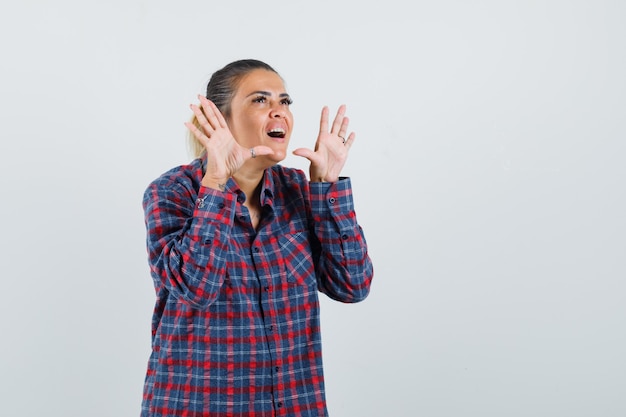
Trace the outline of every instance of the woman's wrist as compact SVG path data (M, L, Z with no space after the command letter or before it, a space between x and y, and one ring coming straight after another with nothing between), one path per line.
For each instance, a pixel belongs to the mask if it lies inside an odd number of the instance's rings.
M205 187L215 189L215 190L224 191L227 183L228 179L217 179L205 176L202 180L201 184Z

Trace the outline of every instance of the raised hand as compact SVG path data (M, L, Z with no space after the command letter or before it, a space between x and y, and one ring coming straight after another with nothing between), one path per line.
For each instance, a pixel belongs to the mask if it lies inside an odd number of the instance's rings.
M248 149L241 147L233 136L222 114L214 103L203 96L199 95L200 105L192 104L190 106L198 122L199 128L191 122L186 122L185 125L205 148L207 155L206 173L202 181L202 185L223 190L228 179L243 166L248 159L261 155L268 155L273 153L272 149L266 146L258 146Z
M334 182L338 180L341 171L347 159L348 152L354 141L356 135L352 131L347 137L349 118L345 116L346 106L341 104L329 131L329 110L327 106L323 106L320 123L320 129L314 149L300 148L294 150L293 154L307 158L311 162L310 169L310 180L313 182Z

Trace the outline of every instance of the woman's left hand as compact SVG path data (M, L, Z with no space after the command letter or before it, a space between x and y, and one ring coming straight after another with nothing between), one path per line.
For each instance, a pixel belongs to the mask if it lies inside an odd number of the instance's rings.
M333 122L331 129L328 128L329 110L327 106L323 106L320 123L320 129L315 146L315 151L305 148L299 148L293 151L293 154L307 158L311 162L310 169L310 181L315 182L336 182L339 178L340 173L347 159L348 152L354 141L356 133L352 132L347 136L347 132L349 120L345 115L346 105L341 105Z

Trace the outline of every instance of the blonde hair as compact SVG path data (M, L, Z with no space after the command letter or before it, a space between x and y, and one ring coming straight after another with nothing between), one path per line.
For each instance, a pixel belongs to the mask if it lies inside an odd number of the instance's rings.
M193 158L200 158L204 154L205 150L204 146L194 135L190 130L187 130L187 143L188 151ZM200 129L200 125L196 116L193 114L189 121L199 129Z

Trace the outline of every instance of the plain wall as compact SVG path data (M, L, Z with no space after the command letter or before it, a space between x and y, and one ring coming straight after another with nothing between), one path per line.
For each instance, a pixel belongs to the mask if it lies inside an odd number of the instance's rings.
M423 416L427 417L626 416L626 240L625 145L626 3L619 1L452 1L157 1L153 0L61 1L25 1L0 5L0 181L1 189L0 416L118 417L139 415L143 380L150 348L150 322L155 297L148 269L141 198L148 183L169 168L190 161L183 123L212 72L236 58L259 58L273 65L286 80L296 124L290 148L314 145L322 105L335 109L344 102L357 138L343 174L352 177L358 219L366 234L376 273L370 297L358 305L345 305L322 298L323 341L329 409L333 417ZM306 162L291 156L283 163L306 169Z

